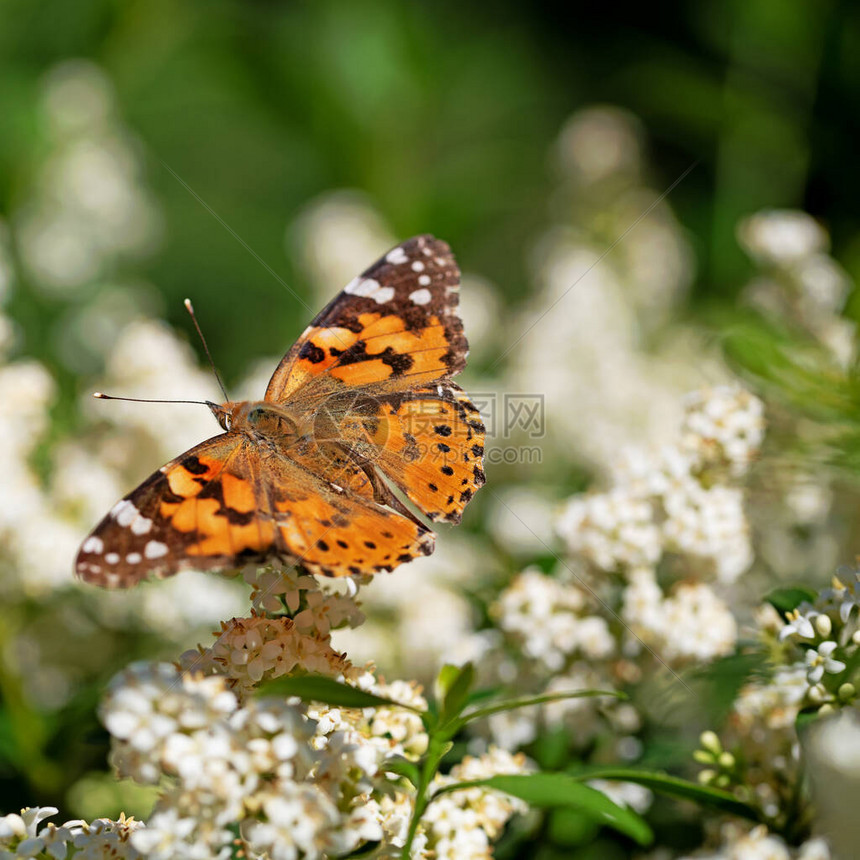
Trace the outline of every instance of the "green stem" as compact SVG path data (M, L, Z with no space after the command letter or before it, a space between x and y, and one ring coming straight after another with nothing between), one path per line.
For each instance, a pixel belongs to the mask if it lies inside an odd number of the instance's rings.
M442 759L449 746L443 738L431 733L428 742L428 749L422 764L419 781L416 790L415 802L407 836L401 855L401 860L409 860L413 843L422 817L429 803L428 791L431 783L437 772Z
M583 690L524 697L505 701L468 712L460 718L459 723L464 724L478 719L482 719L500 712L576 698L601 697L612 697L618 699L627 699L626 694L618 691Z

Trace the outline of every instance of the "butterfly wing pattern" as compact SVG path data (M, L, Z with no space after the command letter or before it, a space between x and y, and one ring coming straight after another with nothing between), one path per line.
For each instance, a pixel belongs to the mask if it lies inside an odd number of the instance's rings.
M477 409L451 378L464 368L468 348L458 310L459 271L447 244L429 236L418 236L395 247L350 284L317 316L278 366L260 404L226 404L213 410L226 432L200 444L163 467L115 506L83 543L76 562L76 573L86 581L108 587L127 587L148 576L164 577L186 568L205 570L232 568L277 557L313 573L334 576L390 571L400 564L433 551L434 533L403 504L386 479L432 521L459 522L463 509L484 481L482 466L484 428Z

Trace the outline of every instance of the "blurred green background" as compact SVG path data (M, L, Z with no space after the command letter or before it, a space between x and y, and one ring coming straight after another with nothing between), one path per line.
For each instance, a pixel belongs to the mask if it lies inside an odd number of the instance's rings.
M169 319L184 326L181 298L194 296L226 376L233 379L250 354L277 353L305 325L306 311L199 203L169 171L174 171L297 292L307 291L300 272L285 251L284 225L309 200L327 188L356 188L367 194L399 236L431 231L451 242L464 268L489 275L513 303L524 295L524 251L548 214L550 183L547 146L568 115L582 105L605 102L627 107L641 119L651 142L655 187L666 188L694 161L699 164L671 194L671 203L692 237L700 263L697 296L708 299L734 293L747 270L733 237L738 217L762 207L802 207L832 227L836 255L855 275L860 265L857 205L860 179L853 169L860 84L860 9L855 4L809 0L670 2L653 7L549 2L477 4L375 0L295 2L226 2L1 0L0 19L0 215L10 219L34 180L34 168L46 144L37 109L43 76L55 64L67 58L92 58L106 71L116 89L120 115L143 147L146 184L155 192L165 221L159 250L134 265L134 274L156 283ZM9 310L24 326L26 351L56 365L51 327L64 312L62 300L41 298L23 284Z
M498 287L507 331L517 331L518 312L530 297L529 263L536 241L562 207L552 147L568 117L594 103L617 105L638 117L648 147L646 184L662 192L695 165L668 198L698 261L688 312L706 319L714 307L732 301L753 270L734 238L738 219L761 208L804 208L831 230L834 255L855 280L860 276L860 175L854 168L860 95L860 5L832 0L690 0L653 5L365 0L295 2L207 0L0 0L0 239L30 216L34 197L51 213L44 166L63 133L44 119L45 81L68 61L91 60L113 87L114 121L137 160L131 170L159 213L152 236L127 254L108 255L97 276L78 278L73 290L46 288L8 242L17 278L4 310L17 326L12 357L29 356L44 362L60 384L54 420L62 428L80 422L76 401L103 369L95 358L68 349L67 332L108 282L139 286L140 305L188 332L182 299L190 295L227 384L236 383L255 357L281 354L310 320L305 304L318 305L295 231L288 229L312 201L331 189L353 189L363 195L397 238L430 231L451 243L463 269L486 276ZM87 770L103 770L106 747L92 712L108 676L136 657L159 654L158 638L142 630L114 639L94 629L81 635L89 654L69 650L70 678L87 679L85 691L36 724L14 672L6 679L0 736L0 812L29 803L59 804ZM71 622L61 600L47 609L31 601L8 617L38 641ZM505 342L475 358L477 372L493 368ZM89 785L87 813L98 807L97 789ZM167 643L164 656L176 656L175 643ZM0 631L10 642L18 629Z

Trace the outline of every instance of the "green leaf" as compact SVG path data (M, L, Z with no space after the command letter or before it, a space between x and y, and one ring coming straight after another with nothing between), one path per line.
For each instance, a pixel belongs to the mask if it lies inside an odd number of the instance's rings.
M795 721L795 725L798 735L822 717L819 711L819 706L810 706L798 712Z
M436 685L437 696L441 704L439 720L440 725L444 725L457 717L465 706L471 689L474 683L474 668L471 663L467 663L462 666L446 665L442 667L437 678Z
M729 792L658 772L621 768L599 768L575 774L574 779L581 780L601 779L636 783L659 793L692 801L699 805L718 809L722 812L759 822L759 815L753 807L737 799Z
M495 789L523 800L532 806L545 809L571 808L589 816L602 825L609 827L629 837L641 845L649 845L653 840L653 835L647 823L636 813L611 801L605 794L584 784L567 774L551 773L501 775L482 780L471 781L447 786L436 793L435 797L461 789L476 787Z
M561 808L550 811L546 827L548 836L554 844L569 847L579 846L592 841L597 835L600 825L593 817L574 809L566 808Z
M416 711L413 707L401 704L393 700L375 695L323 676L313 675L306 675L279 678L266 683L257 688L256 696L298 697L305 701L314 701L336 706L354 708L381 707L400 707Z
M385 760L380 768L383 772L396 774L409 780L413 786L417 786L420 780L420 770L417 764L401 756L396 756Z
M813 589L802 587L777 588L768 594L764 599L770 604L784 617L790 612L794 610L804 601L813 603L817 596L817 592Z

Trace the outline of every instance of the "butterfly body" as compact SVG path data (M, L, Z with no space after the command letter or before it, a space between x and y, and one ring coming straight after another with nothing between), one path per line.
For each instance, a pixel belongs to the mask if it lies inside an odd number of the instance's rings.
M434 549L434 533L400 500L395 488L431 521L459 522L463 509L484 481L482 465L484 428L477 409L451 378L465 366L467 344L457 310L459 271L446 243L421 235L398 245L352 282L318 315L277 367L262 401L207 403L223 431L162 467L114 507L81 545L75 570L84 580L108 587L127 587L148 576L165 577L185 568L222 569L278 558L318 574L337 576L388 571Z

